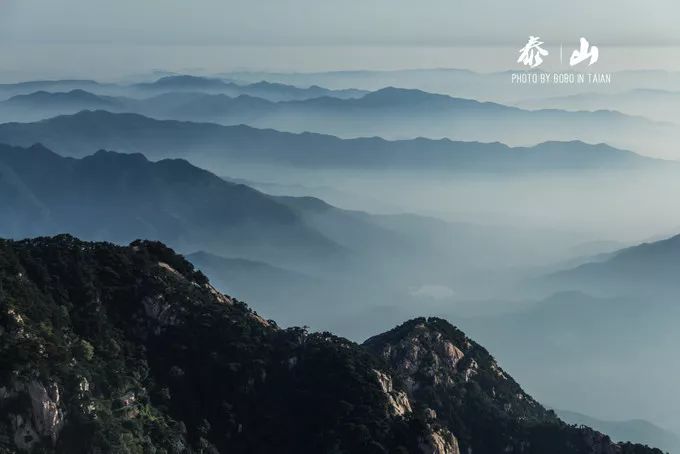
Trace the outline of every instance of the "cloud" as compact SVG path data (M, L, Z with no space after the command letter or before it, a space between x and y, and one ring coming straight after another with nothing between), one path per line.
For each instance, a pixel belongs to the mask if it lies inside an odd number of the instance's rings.
M644 45L680 44L680 29L675 24L680 13L680 6L676 1L658 0L653 7L643 2L621 2L617 0L576 0L548 4L539 0L480 0L473 2L455 2L448 0L428 0L424 2L401 0L355 0L333 1L303 0L171 0L119 1L87 0L7 0L0 3L0 33L5 43L8 39L29 40L92 42L107 41L143 44L264 45L270 44L291 45L510 45L529 34L537 34L546 39L567 40L575 36L588 36L601 44Z

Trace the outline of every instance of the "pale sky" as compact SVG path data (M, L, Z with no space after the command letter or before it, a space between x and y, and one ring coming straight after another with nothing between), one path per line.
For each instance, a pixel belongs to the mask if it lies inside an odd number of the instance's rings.
M583 35L600 46L680 46L680 3L675 0L637 2L617 0L572 0L568 1L518 0L176 0L0 0L0 58L0 71L6 74L39 73L64 75L80 73L139 72L155 68L173 70L203 68L222 70L239 69L319 70L324 69L360 69L374 66L386 68L442 66L485 69L485 56L468 51L455 58L436 50L454 47L515 47L523 45L528 35L539 35L547 42L571 42ZM678 59L659 56L644 64L662 67Z

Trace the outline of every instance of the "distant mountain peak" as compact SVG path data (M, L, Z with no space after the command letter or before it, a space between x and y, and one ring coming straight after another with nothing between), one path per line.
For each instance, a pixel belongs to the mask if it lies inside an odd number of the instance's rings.
M402 99L408 99L412 100L417 99L424 99L443 98L454 99L447 95L444 95L429 93L419 89L403 88L388 86L366 94L361 99L394 99L398 97Z
M109 150L101 149L96 151L93 155L83 158L84 160L91 159L95 159L99 160L103 159L110 160L122 160L135 161L141 163L149 163L150 161L141 153L122 153Z
M150 85L161 87L207 87L223 87L228 85L226 82L218 78L210 78L201 76L185 75L173 75L161 77Z
M483 108L500 110L519 111L519 109L491 102L481 102L473 99L459 98L444 94L432 93L417 89L405 88L400 88L389 86L366 94L355 101L375 106L388 106L398 104L406 104L412 106L421 105L430 108L451 108L460 109Z
M100 96L83 89L78 88L65 92L54 92L43 90L36 91L28 94L21 94L14 96L3 102L10 105L19 105L27 103L34 103L39 106L42 105L49 105L55 103L88 103L100 106L110 106L112 103L112 98Z

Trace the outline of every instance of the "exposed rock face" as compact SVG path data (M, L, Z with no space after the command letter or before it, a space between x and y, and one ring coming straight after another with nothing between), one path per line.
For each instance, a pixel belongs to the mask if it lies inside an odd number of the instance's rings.
M436 413L430 409L426 409L430 411L425 414L427 419L426 432L419 440L418 447L422 454L460 454L457 439L445 428L434 428L431 423L436 420ZM396 390L393 385L393 379L387 374L378 370L374 370L382 390L387 398L389 415L393 417L403 417L411 414L413 410L406 392L402 390Z
M55 383L51 383L47 389L40 383L36 381L32 381L27 385L27 390L31 400L33 421L37 432L42 437L49 439L53 446L56 442L58 436L63 424L63 413L59 406L60 402L59 388Z
M439 429L431 432L426 438L421 441L420 447L422 454L460 454L460 452L457 439L446 429Z
M454 376L458 374L457 364L465 357L464 353L451 342L443 337L442 333L428 329L425 324L421 323L414 327L413 334L394 345L386 345L381 354L391 363L406 382L411 393L424 384L423 379L433 385L446 384L452 384Z
M400 390L395 390L393 386L392 378L383 372L376 370L374 370L383 391L388 399L389 411L392 416L403 416L408 413L412 413L411 405L405 392Z
M60 407L61 401L59 389L56 383L51 383L46 387L39 381L33 380L26 383L19 381L14 381L9 387L5 386L0 389L0 408L8 406L14 408L7 413L12 432L12 438L17 449L25 451L29 451L37 445L41 444L54 447L64 423L64 416L62 408ZM20 401L29 402L29 406L19 407L11 404Z

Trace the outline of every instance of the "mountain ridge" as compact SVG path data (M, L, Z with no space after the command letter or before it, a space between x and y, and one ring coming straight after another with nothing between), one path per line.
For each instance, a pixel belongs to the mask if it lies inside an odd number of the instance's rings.
M0 240L0 292L7 301L0 313L3 358L9 366L0 373L0 410L6 422L0 425L0 445L6 450L16 449L75 454L97 450L103 453L161 449L170 452L291 452L460 454L471 449L480 454L497 454L497 447L511 446L526 454L657 454L661 451L627 443L615 444L608 437L590 429L568 426L520 391L484 350L443 319L415 319L371 340L363 347L328 333L310 333L300 328L283 329L258 315L241 302L217 292L201 272L160 242L136 241L126 247L82 242L68 235L19 241ZM455 422L431 408L428 398L416 399L413 389L426 390L437 384L416 374L411 388L402 386L404 360L417 345L430 348L417 364L418 368L436 367L436 373L451 378L442 385L473 405L459 407ZM394 345L396 363L374 353ZM444 414L457 408L452 400L439 409ZM509 398L518 403L511 411L504 401Z
M157 120L137 114L118 114L105 111L83 111L73 115L64 115L33 123L6 123L0 125L0 142L23 146L39 142L63 154L74 156L82 156L100 148L113 149L125 152L141 152L150 157L186 157L193 160L197 157L223 163L234 162L267 163L273 165L293 165L305 168L325 167L400 168L420 168L444 171L469 170L502 171L525 171L600 168L631 168L649 165L673 165L668 161L657 160L602 144L592 145L579 141L564 142L552 141L529 147L509 147L500 143L460 142L447 139L428 139L424 138L390 141L377 137L346 139L318 133L291 133L242 125L232 126L171 120Z
M26 196L38 201L44 209L29 222L12 227L0 222L4 235L15 237L71 231L91 239L127 242L139 236L157 237L188 248L213 247L219 250L218 243L232 244L237 249L244 248L252 253L261 253L263 257L275 257L281 254L298 256L302 261L306 254L327 258L344 256L343 249L305 224L300 215L272 198L242 184L230 183L181 159L169 159L153 162L141 154L125 154L101 150L94 154L80 159L64 158L39 144L28 149L0 146L0 161L22 184ZM21 211L21 205L11 198L0 196L5 205ZM5 180L0 167L0 183Z
M544 277L539 284L550 286L554 285L562 287L567 286L607 294L614 292L629 292L649 294L656 290L669 295L675 294L678 290L678 284L675 277L680 266L680 234L662 240L647 242L614 251L597 260L590 261L573 268L555 272Z

